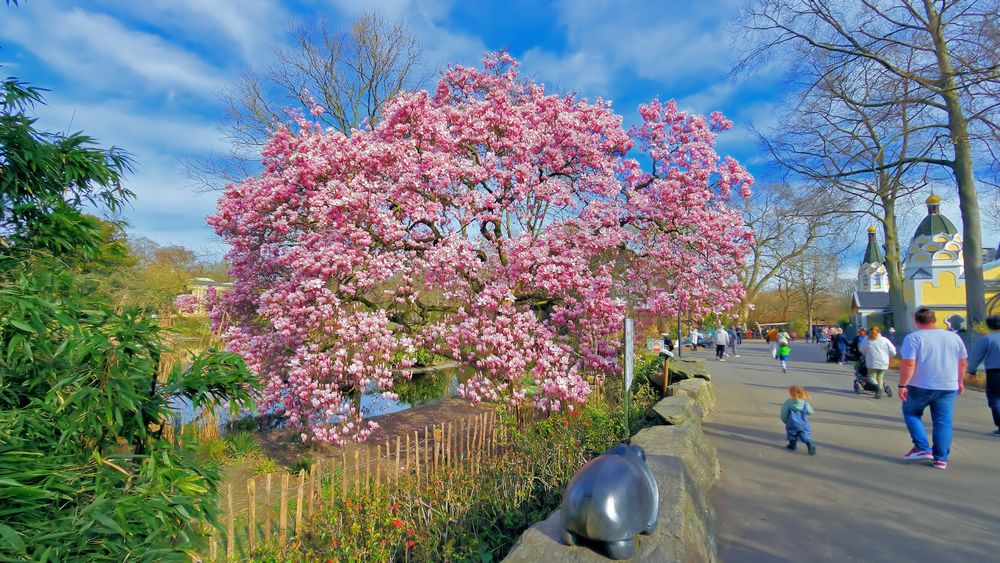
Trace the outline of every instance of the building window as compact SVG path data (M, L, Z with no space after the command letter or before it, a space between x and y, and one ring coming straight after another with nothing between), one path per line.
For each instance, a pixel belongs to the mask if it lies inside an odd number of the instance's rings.
M874 277L874 287L880 287L882 283L882 275L877 273Z

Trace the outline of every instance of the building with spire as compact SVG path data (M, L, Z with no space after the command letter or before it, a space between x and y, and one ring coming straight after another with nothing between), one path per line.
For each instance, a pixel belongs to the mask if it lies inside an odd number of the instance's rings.
M939 326L946 328L965 329L966 308L962 238L955 226L940 210L941 199L933 193L926 200L927 214L916 229L904 253L903 274L903 297L907 307L907 319L891 319L888 293L889 289L883 255L877 242L874 227L868 228L868 245L858 273L858 288L852 298L852 310L856 326L886 328L892 326L905 333L916 330L911 314L919 307L926 306L935 310ZM992 248L984 250L984 277L986 284L987 314L1000 314L1000 250L994 251Z

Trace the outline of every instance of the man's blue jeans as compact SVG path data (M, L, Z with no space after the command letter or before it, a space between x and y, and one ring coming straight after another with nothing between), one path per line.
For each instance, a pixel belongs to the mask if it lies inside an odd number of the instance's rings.
M957 390L946 391L926 389L912 386L908 386L908 398L902 405L903 418L915 447L922 451L932 451L935 460L947 461L952 440L952 420L954 404L957 396ZM926 407L930 407L932 423L933 450L928 443L928 438L922 420L923 413Z

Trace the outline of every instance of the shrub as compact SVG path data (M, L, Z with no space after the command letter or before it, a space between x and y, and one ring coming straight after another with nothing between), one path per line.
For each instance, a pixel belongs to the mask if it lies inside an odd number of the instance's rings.
M291 473L298 473L303 470L309 472L314 462L314 458L309 455L302 455L294 462L290 468Z
M228 446L226 442L220 439L203 440L195 445L195 449L197 458L201 461L220 463L224 462L228 456L229 452Z
M230 457L237 460L255 457L261 454L262 450L260 445L253 433L244 431L231 434L226 436L224 440Z
M264 475L272 473L277 473L281 469L278 463L272 458L266 456L262 456L254 460L252 466L253 475Z

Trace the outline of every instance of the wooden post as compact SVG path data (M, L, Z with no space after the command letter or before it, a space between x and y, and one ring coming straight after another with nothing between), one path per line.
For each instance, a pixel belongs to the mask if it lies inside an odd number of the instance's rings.
M209 540L209 557L212 562L216 561L218 557L218 544L217 531L213 525L210 535Z
M355 498L360 497L360 468L360 450L355 450L354 454L355 479L354 486L354 490Z
M228 522L227 523L227 557L231 559L235 554L235 536L234 515L232 493L232 486L230 483L227 487Z
M419 431L415 431L414 434L414 468L416 473L417 483L419 487L421 480L421 465L420 461L421 457L420 453L421 445L419 438Z
M394 480L398 480L400 476L401 468L401 438L398 434L396 437L396 471Z
M346 500L348 491L347 476L347 471L346 454L342 449L341 490L341 496L342 500Z
M289 473L283 472L281 478L280 506L279 507L279 544L283 547L287 541L288 507Z
M265 542L269 542L271 537L271 500L272 478L272 474L266 474L265 488L264 523L264 530Z
M453 451L452 447L453 437L453 426L452 422L448 422L448 427L447 449L448 465L450 466L454 466Z
M256 508L256 491L254 478L250 478L247 483L248 497L248 540L249 556L255 551Z
M435 426L432 433L434 442L433 447L434 454L433 461L433 470L436 471L439 465L439 442L438 437L440 434L438 429L436 425Z
M406 440L406 450L405 471L406 477L409 478L411 469L410 450L411 445L410 442L410 437L407 433Z
M469 461L471 460L471 420L467 418L464 422L465 428L465 442L464 447L465 451L466 465L469 465Z
M365 450L365 467L364 486L366 494L371 494L370 470L371 472L371 453L370 449L366 445Z
M294 534L297 539L302 536L303 510L305 487L305 469L300 469L297 495L297 499Z
M430 467L430 456L429 458L430 450L430 434L427 426L425 424L424 439L424 453L423 457L425 466Z
M308 508L307 517L311 517L314 515L315 507L314 501L315 489L315 473L316 463L313 463L310 468L309 475L308 502Z

